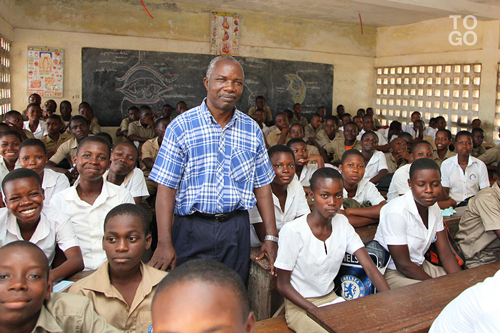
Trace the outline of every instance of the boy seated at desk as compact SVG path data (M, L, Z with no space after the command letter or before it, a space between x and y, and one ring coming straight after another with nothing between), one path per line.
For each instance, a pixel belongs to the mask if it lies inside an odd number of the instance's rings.
M38 139L42 139L47 133L46 127L46 123L41 119L42 112L40 106L36 104L31 104L27 106L28 121L23 122L23 128L32 132L33 136Z
M153 118L153 113L150 107L146 105L139 106L139 120L130 123L128 129L128 139L135 142L140 152L143 144L148 140L154 138L155 134L154 130L155 124Z
M324 125L324 129L318 131L316 138L316 142L318 146L324 149L329 157L328 161L330 161L334 153L333 148L330 144L335 140L341 140L343 137L343 132L337 128L339 122L337 116L328 116L325 120Z
M84 117L87 121L89 128L90 132L94 134L101 132L101 128L98 122L98 120L94 115L93 111L90 105L86 102L82 102L79 106L79 114Z
M456 153L449 150L449 147L452 142L452 135L450 131L446 129L439 129L436 133L434 138L436 149L433 153L433 158L436 163L440 166L442 165L443 161L456 155Z
M486 151L485 147L483 146L484 138L484 132L482 128L473 128L471 134L472 132L472 136L473 148L471 152L471 156L478 158L479 156L484 154Z
M10 128L10 129L14 130L20 134L22 140L29 138L34 138L34 136L32 132L28 130L23 128L24 124L22 114L15 110L10 110L12 111L8 111L5 115L5 122Z
M51 287L49 283L49 267L47 259L42 250L32 243L24 241L16 241L5 246L0 249L0 300L0 326L3 333L58 332L101 333L119 333L117 329L108 324L104 318L96 314L92 307L91 301L82 296L65 293L51 293Z
M139 113L139 109L135 106L130 106L128 109L128 117L124 118L121 122L119 127L116 131L116 133L115 133L117 137L123 137L127 138L128 136L128 128L130 123L139 120L140 116Z
M275 129L270 131L267 136L266 139L268 146L271 147L280 144L286 144L291 138L289 132L289 120L286 114L283 112L275 115L274 120L275 125Z
M288 141L287 145L292 151L294 155L295 163L295 174L294 178L298 180L302 185L307 194L309 192L310 180L313 173L318 169L324 167L324 163L323 158L319 155L309 155L308 152L306 143L301 139L295 138Z
M324 159L325 163L329 161L326 151L321 147L319 147L319 148L314 145L307 142L306 141L307 146L307 150L309 155L319 155ZM305 134L304 127L300 124L295 124L290 127L290 137L293 139L297 138L301 139L305 141Z
M365 131L361 138L361 147L362 145L361 153L364 159L365 163L365 172L363 178L367 179L374 184L378 184L382 178L388 174L388 168L385 157L384 153L378 150L377 151L378 142L378 138L376 134L372 131Z
M48 158L51 158L56 152L59 147L65 142L69 140L74 136L68 133L61 133L61 129L65 127L61 119L58 115L52 114L47 118L46 123L47 133L41 140L45 145L47 153Z
M388 167L389 174L393 174L401 167L409 163L410 158L410 154L406 142L401 138L397 137L390 142L389 147L389 152L385 153L386 163Z
M361 144L356 138L358 134L358 125L353 122L349 122L344 125L343 137L339 140L336 139L331 143L334 154L332 162L336 163L340 162L345 151L352 149L361 150Z
M151 310L151 305L154 294L158 285L167 273L144 264L141 260L144 253L151 246L151 236L149 232L150 214L142 207L132 204L121 204L109 211L104 221L104 233L102 245L106 253L107 260L96 272L72 285L68 292L85 296L93 302L95 311L106 319L108 323L122 331L131 332L146 332L152 327Z
M323 128L322 123L323 123L323 119L321 115L317 113L314 113L311 118L311 122L306 126L304 127L305 137L305 141L310 144L316 144L316 137L318 132Z
M2 186L6 208L0 208L0 246L19 240L25 240L35 244L42 249L51 265L55 255L57 245L63 251L67 260L56 268L50 271L49 280L50 285L57 281L81 271L83 267L82 254L71 220L57 209L49 205L44 206L44 197L39 175L33 170L21 168L11 172L3 179Z

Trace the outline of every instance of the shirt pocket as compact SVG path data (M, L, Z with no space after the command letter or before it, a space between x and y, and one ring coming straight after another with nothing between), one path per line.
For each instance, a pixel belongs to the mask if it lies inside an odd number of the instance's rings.
M231 177L235 182L239 183L246 182L250 180L254 172L255 164L255 159L256 153L248 150L238 149L233 149L231 155L231 161L230 165L231 169Z

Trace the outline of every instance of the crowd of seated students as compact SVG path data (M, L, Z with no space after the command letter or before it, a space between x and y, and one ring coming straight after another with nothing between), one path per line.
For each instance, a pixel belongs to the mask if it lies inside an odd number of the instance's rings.
M264 134L270 160L275 176L271 185L279 240L278 255L275 265L278 269L278 289L285 298L286 319L289 327L298 332L324 332L304 311L336 300L333 279L337 274L345 252L354 254L380 292L461 270L447 243L440 208L468 205L459 226L456 240L471 267L497 260L500 249L500 180L489 186L488 170L500 171L500 149L483 146L484 134L477 119L471 132L462 131L453 137L442 117L434 118L426 127L419 112L413 112L408 126L393 120L388 128L380 128L371 108L357 110L354 119L340 104L334 116L323 107L318 107L309 124L299 103L274 115L260 95L248 114L255 119ZM148 178L174 110L168 103L155 113L148 105L130 107L115 134L120 140L114 146L112 137L101 129L90 104L83 102L78 107L79 115L71 116L72 106L67 100L60 103L59 117L55 100L46 101L42 110L40 96L31 96L25 112L9 111L0 127L0 181L3 195L0 204L0 223L5 225L0 234L0 246L11 244L2 249L5 275L36 270L37 281L25 280L23 284L39 283L39 306L32 312L9 309L11 316L4 316L0 310L0 325L11 328L21 323L14 314L19 311L27 318L21 322L33 328L55 323L66 331L76 330L72 323L56 318L64 316L64 307L84 309L85 317L80 325L81 332L149 331L155 316L155 305L151 315L151 305L156 289L183 290L173 282L159 283L168 274L144 264L156 236L151 225L157 184ZM379 223L375 238L392 256L384 277L374 266L354 228ZM85 297L49 295L53 284L84 269L96 272L74 284L68 292ZM252 246L259 246L266 235L261 216L256 208L249 211ZM443 267L437 267L425 260L424 256L434 239ZM246 330L253 330L255 318L240 301L244 309L242 322ZM30 262L15 262L13 253L25 253L38 264L29 266ZM180 101L175 110L179 115L187 110L186 102ZM201 261L216 276L221 269ZM63 254L62 260L55 259L58 249ZM36 244L42 251L27 245L26 241ZM4 291L0 279L0 298ZM322 275L321 284L315 278Z

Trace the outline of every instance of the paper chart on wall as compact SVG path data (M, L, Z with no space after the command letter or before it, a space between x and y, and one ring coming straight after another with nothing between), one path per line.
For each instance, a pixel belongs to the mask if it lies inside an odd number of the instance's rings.
M62 49L35 47L28 47L27 59L28 93L29 95L35 93L39 94L42 97L63 97L63 79L64 57L64 50Z
M211 48L211 55L231 55L235 56L239 55L239 41L241 25L241 20L239 15L227 14L225 13L211 12L211 28L210 32Z

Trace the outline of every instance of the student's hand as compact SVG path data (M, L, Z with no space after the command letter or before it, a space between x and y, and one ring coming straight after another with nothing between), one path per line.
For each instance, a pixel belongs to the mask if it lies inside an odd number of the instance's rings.
M152 126L153 128L155 127L155 123L153 119L151 118L146 118L144 122L145 123L148 125Z
M289 132L289 127L285 126L282 130L281 128L281 136L287 136Z
M303 159L299 160L297 160L305 165L308 162L315 162L319 164L319 162L323 160L323 159L320 155L312 154L310 155L309 155L307 159Z
M174 248L172 245L168 246L162 246L158 245L151 259L148 264L149 265L160 270L166 271L170 267L172 270L175 269L176 265L177 256Z
M411 161L411 156L409 152L405 149L402 149L397 152L397 156L400 158L402 158L408 161Z
M270 264L271 274L275 276L277 276L277 270L274 266L274 263L276 259L277 255L278 244L276 242L270 241L264 241L261 247L261 253L256 258L256 260L260 260L264 258L265 255L268 259Z

